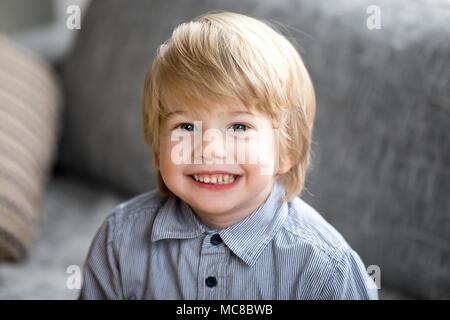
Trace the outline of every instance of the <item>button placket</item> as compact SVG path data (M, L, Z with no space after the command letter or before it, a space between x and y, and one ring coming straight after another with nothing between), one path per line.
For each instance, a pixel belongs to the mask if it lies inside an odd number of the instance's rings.
M224 299L225 285L223 275L224 264L227 256L227 249L219 244L223 242L218 234L209 234L204 237L202 243L200 257L198 279L198 299Z

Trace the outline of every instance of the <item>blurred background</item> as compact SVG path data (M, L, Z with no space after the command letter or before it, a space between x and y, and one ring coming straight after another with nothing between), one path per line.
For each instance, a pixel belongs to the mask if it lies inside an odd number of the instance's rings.
M446 0L351 1L287 0L188 0L184 1L126 0L0 0L0 299L75 299L78 295L77 270L81 268L94 235L105 217L122 201L156 187L156 171L142 135L140 107L145 72L160 44L169 38L174 26L212 10L227 10L260 18L272 24L297 47L314 82L317 99L317 112L312 145L312 162L301 197L333 224L360 255L370 272L377 272L381 299L450 299L450 2Z

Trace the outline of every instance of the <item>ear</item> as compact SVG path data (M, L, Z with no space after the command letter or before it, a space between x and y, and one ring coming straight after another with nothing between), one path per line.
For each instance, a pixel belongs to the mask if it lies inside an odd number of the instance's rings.
M293 167L294 163L294 157L293 152L290 152L288 156L281 161L279 163L277 174L277 175L281 175L287 172Z
M154 159L155 167L159 170L160 170L160 166L159 155L155 154L154 155Z

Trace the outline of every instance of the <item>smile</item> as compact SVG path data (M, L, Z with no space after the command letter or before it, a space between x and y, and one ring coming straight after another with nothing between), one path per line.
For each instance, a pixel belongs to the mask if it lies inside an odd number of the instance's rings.
M236 175L229 173L210 172L209 174L203 173L193 174L189 176L194 185L203 189L214 191L221 191L230 189L237 185L240 180L242 176L240 175Z
M195 174L190 176L196 180L196 181L208 184L228 184L233 183L238 176L236 175L225 174L207 175L199 175Z

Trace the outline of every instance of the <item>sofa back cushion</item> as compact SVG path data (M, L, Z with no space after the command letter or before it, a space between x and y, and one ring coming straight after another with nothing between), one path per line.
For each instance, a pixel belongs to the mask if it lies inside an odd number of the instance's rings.
M213 9L238 12L273 21L291 40L295 40L314 82L317 96L317 116L314 130L312 164L308 173L305 192L302 196L341 232L367 265L379 265L382 283L419 297L450 297L450 168L450 146L448 132L450 125L450 42L448 1L372 1L332 1L248 0L242 1L208 0L158 1L134 0L132 6L124 0L93 1L86 16L76 45L64 68L64 82L68 101L60 161L62 165L104 180L133 193L143 192L156 186L155 172L150 152L143 141L140 110L144 76L158 46L169 38L175 26ZM381 27L376 29L376 15L379 8Z

